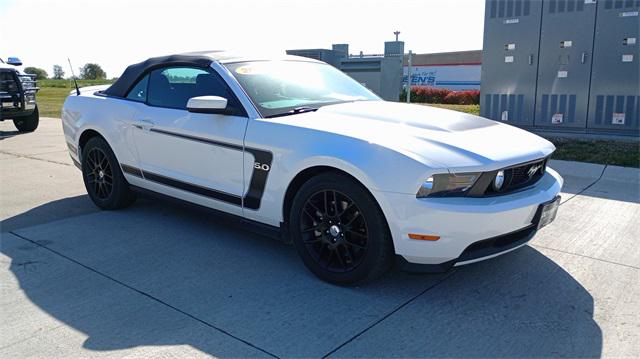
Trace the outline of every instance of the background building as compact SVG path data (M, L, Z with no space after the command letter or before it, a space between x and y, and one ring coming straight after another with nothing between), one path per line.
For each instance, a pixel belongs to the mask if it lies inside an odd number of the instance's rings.
M384 54L365 54L361 52L357 55L349 54L349 44L334 44L331 49L303 49L287 50L287 54L307 57L326 62L341 70L386 100L398 101L400 92L407 82L408 55L404 53L404 41L386 41ZM412 86L427 86L445 88L453 90L459 90L480 89L482 50L426 54L413 54L412 73Z
M314 59L325 62L337 68L340 68L340 63L342 59L349 56L348 49L348 44L333 44L331 49L305 49L287 50L286 53L290 55L300 56Z
M331 50L327 49L306 49L286 50L287 54L308 57L326 62L334 66L347 74L384 99L391 101L398 101L400 92L402 87L402 65L404 50L404 42L400 41L389 41L385 43L385 49L384 54L368 54L350 55L348 44L334 44Z

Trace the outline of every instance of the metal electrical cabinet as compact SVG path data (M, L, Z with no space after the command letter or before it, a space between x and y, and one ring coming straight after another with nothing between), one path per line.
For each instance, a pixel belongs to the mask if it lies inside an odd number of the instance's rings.
M534 122L535 83L537 74L538 52L542 2L537 0L487 0L485 14L484 49L483 53L481 79L481 115L488 118L524 126L531 126Z
M527 128L559 131L620 134L640 136L640 15L640 0L486 0L485 23L481 89L481 116Z
M639 132L640 104L640 54L638 41L640 37L640 0L616 0L599 0L598 5L598 11L596 27L593 71L591 79L591 87L588 129L604 129L617 132Z
M544 2L540 38L540 48L536 102L535 127L551 126L582 129L586 127L589 96L589 85L591 69L593 40L596 15L596 3L583 0L551 0Z

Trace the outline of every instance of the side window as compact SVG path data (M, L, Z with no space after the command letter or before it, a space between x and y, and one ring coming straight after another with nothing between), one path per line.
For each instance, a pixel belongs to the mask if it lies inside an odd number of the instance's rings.
M146 102L147 98L147 88L149 76L147 74L143 79L139 80L137 84L131 89L126 97L128 99L139 102Z
M238 113L245 113L239 102L221 78L216 74L203 69L184 67L173 67L169 68L158 69L151 72L149 78L149 88L148 101L149 105L179 109L186 109L187 102L190 98L198 96L220 96L228 99L229 108Z

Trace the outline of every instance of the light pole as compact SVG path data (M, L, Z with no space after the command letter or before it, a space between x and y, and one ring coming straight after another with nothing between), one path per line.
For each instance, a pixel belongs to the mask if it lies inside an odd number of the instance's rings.
M411 87L412 67L412 52L413 51L409 50L408 57L407 79L406 96L406 102L410 104L411 91Z

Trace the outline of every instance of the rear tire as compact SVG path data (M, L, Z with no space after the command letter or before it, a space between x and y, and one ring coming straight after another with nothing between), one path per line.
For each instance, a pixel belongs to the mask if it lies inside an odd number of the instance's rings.
M289 217L289 232L296 249L307 268L324 281L339 285L352 285L367 282L380 277L388 271L393 262L394 252L392 240L385 217L372 196L363 186L344 174L333 172L327 172L319 175L304 183L294 198Z
M37 105L34 110L30 115L18 117L13 120L15 126L19 132L32 132L36 130L39 124L39 111Z
M132 204L136 199L135 193L130 189L129 185L121 171L120 166L113 152L105 140L100 137L94 137L89 139L82 149L82 170L85 187L89 196L97 207L106 210L112 210L124 208Z

